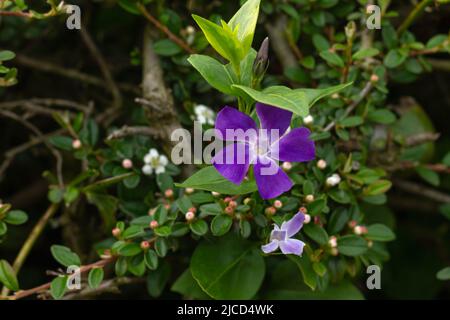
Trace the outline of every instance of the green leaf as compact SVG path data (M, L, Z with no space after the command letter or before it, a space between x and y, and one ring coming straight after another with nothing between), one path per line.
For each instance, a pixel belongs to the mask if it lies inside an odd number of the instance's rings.
M141 180L139 175L135 174L137 175L133 175L123 180L123 182L126 188L131 189L132 189L136 188L139 184L140 180Z
M340 238L338 238L338 249L341 254L349 256L357 256L361 255L367 251L368 249L367 241L362 238L355 235L347 235Z
M63 136L55 135L57 136L52 136L48 138L48 141L53 145L60 149L67 151L69 151L73 150L72 144L73 140L71 137Z
M171 227L169 226L161 226L154 229L155 234L161 237L166 237L170 236L171 232Z
M320 56L331 65L333 66L337 66L341 68L342 68L345 66L344 62L340 56L334 52L328 51L330 50L327 50L320 52Z
M423 166L421 166L416 168L416 172L418 173L421 178L430 184L434 186L439 186L440 182L440 179L438 174L434 171L430 169Z
M157 297L161 295L169 279L171 273L170 264L163 262L157 270L149 272L147 278L147 290L152 297Z
M187 269L179 276L172 286L171 290L180 294L186 297L197 299L205 300L210 298L201 288L192 276L190 269Z
M169 39L161 39L163 40L156 41L153 45L154 52L159 55L164 56L172 56L177 54L181 52L182 48L180 47L175 43Z
M94 289L98 287L101 283L103 280L104 276L104 272L103 268L94 268L90 270L88 277L88 281L89 287L93 288Z
M122 237L125 239L129 239L137 237L145 234L145 232L142 226L140 225L131 225L131 226L124 230L122 234ZM148 224L147 225L148 227Z
M317 285L317 277L310 260L308 256L306 254L301 257L294 255L287 255L288 258L296 264L300 271L302 275L304 283L312 290L315 290Z
M202 236L206 234L208 230L208 225L204 220L200 220L200 219L188 225L193 233L197 235Z
M2 50L4 51L0 51L0 62L5 61L11 60L15 58L15 56L16 56L14 52L7 50Z
M345 118L337 123L341 126L345 128L349 127L353 127L361 125L363 122L363 121L362 117L358 116L352 116Z
M336 234L342 230L345 226L350 217L350 215L349 211L343 208L338 208L337 210L333 212L328 223L328 231L330 235Z
M0 236L2 236L7 233L7 228L8 230L7 224L2 221L0 221Z
M450 267L446 267L446 268L440 270L436 275L437 279L442 280L450 280Z
M448 203L446 204L444 204L439 207L439 209L440 213L444 216L449 220L450 220L450 204Z
M27 222L28 218L28 216L24 211L20 210L12 210L7 213L6 216L3 221L9 224L15 225L19 225L24 223Z
M368 196L372 196L384 193L388 191L391 187L392 186L392 182L388 180L385 180L381 179L376 181L368 186L363 190L364 195Z
M349 193L344 190L336 188L335 188L331 190L330 190L328 195L335 201L342 204L347 204L351 202L351 199Z
M139 254L128 258L128 271L132 273L134 275L138 277L139 277L143 276L146 270L146 265L144 260L144 256L143 254Z
M67 288L68 277L66 276L58 276L52 280L50 287L50 292L53 298L57 300L58 299L62 298Z
M148 250L144 255L145 263L147 267L151 270L156 270L158 267L158 257L155 251L153 250Z
M353 54L352 59L355 60L361 60L366 58L371 57L378 55L380 51L378 49L374 48L362 48Z
M243 181L240 185L236 185L231 182L227 180L212 166L208 166L198 171L182 183L180 184L176 184L177 187L183 188L187 188L189 187L202 190L213 191L218 192L224 194L232 194L234 195L251 193L257 190L256 184L254 180L250 181Z
M158 256L162 257L166 256L166 255L168 251L168 247L169 247L166 239L159 237L161 238L157 238L155 242L155 250Z
M309 113L309 108L320 99L328 95L330 95L343 89L352 83L348 83L322 89L292 89L282 86L274 86L258 91L249 87L238 85L233 85L233 87L237 88L250 96L256 101L278 107L290 111L303 117L307 116Z
M19 286L17 278L13 269L9 263L5 260L0 260L0 282L2 282L4 286L13 291L17 291L19 290Z
M258 291L264 278L265 270L264 260L260 253L260 249L250 242L239 238L233 234L226 235L228 236L218 238L213 241L204 241L199 244L195 250L191 259L190 267L193 278L197 281L201 288L212 297L216 299L251 299Z
M244 53L246 53L250 50L252 43L256 25L258 19L260 0L247 0L242 6L229 21L228 24L231 28L233 30L237 29L237 39L242 43Z
M94 204L98 209L100 213L105 225L105 229L111 229L115 222L115 213L117 209L118 199L110 195L105 193L95 192L86 192L86 196L89 203Z
M308 224L304 226L303 230L308 237L309 237L321 245L323 245L327 244L329 238L327 232L321 227L315 224Z
M369 112L367 115L367 119L368 119L374 122L384 124L390 124L395 122L396 118L395 114L391 111L387 109L380 109Z
M57 261L64 266L67 267L74 265L78 266L82 265L79 257L76 253L72 252L70 248L64 246L58 245L52 245L50 249L53 257Z
M225 214L223 214L215 216L211 223L211 230L213 235L217 236L221 236L227 233L230 229L232 225L233 220L230 216Z
M243 47L241 47L237 38L237 34L232 32L229 27L225 28L226 24L221 27L218 25L208 20L196 15L191 15L202 30L206 38L213 48L223 57L229 61L235 66L239 66L239 62L243 59L246 53L243 51Z
M376 241L391 241L395 239L395 235L390 228L383 224L375 224L368 226L368 232L366 236L367 238L368 239Z
M116 275L120 277L125 275L127 271L128 266L127 263L127 259L124 257L119 257L116 262L115 265L115 271Z
M384 63L387 68L395 68L402 64L406 59L408 56L403 50L399 49L393 49L388 52L384 59Z
M140 245L136 243L128 243L119 248L118 252L120 255L128 257L129 256L134 256L140 253L141 251Z
M226 94L233 95L235 94L232 85L238 83L236 76L227 66L222 64L216 60L210 57L205 55L193 54L187 59L191 64L202 76L211 86L220 91Z
M67 205L68 205L77 199L80 193L78 188L71 186L69 186L65 191L63 197L66 204Z

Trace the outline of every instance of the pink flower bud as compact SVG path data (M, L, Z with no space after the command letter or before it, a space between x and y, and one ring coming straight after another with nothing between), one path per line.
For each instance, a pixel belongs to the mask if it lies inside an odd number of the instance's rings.
M265 213L268 215L274 215L276 212L276 208L272 206L271 207L267 207L265 210Z
M174 194L172 189L167 189L164 193L165 197L168 198L172 198Z
M195 213L191 211L189 211L185 214L185 218L188 222L193 220L195 217Z
M278 209L282 208L283 204L280 200L275 200L273 205L274 205L275 208Z
M147 241L142 241L140 245L140 246L142 250L146 250L150 247L150 243Z
M133 166L133 162L129 159L124 159L122 162L122 167L125 169L131 169Z
M154 220L150 222L150 228L153 229L157 228L159 225L157 221L155 220Z
M118 237L120 236L121 232L122 231L118 228L114 228L112 231L112 235L117 238Z
M78 139L77 139L73 141L72 144L73 149L77 149L76 150L81 148L82 144L80 140Z

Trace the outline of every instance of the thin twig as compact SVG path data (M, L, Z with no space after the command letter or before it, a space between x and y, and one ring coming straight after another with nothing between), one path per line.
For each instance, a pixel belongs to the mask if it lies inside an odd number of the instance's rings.
M143 16L157 28L161 31L166 34L168 38L174 42L188 53L193 54L195 53L195 51L181 39L170 31L167 27L159 22L156 18L152 16L146 8L141 4L137 4L138 9L139 9Z
M30 18L32 17L31 13L27 12L15 11L0 11L0 16L11 16L25 18Z
M423 0L419 3L418 3L399 27L397 30L397 34L401 34L409 28L410 26L416 19L425 9L427 6L433 2L433 0Z
M440 134L439 133L435 133L425 132L426 133L421 133L417 134L407 137L405 142L405 146L410 147L419 145L424 143L436 141L440 136Z
M345 111L343 116L344 118L348 116L364 99L370 92L371 91L373 87L373 83L369 80L358 96L357 99L352 102ZM323 130L324 131L330 131L336 124L336 120L332 120Z
M14 262L12 267L16 275L18 274L22 266L26 260L37 239L38 239L48 222L54 215L57 211L59 204L51 204L48 208L44 214L37 223L22 246ZM9 293L9 288L4 287L1 294L3 296L7 296Z
M394 185L400 189L410 193L429 198L435 201L445 203L450 203L450 195L443 193L439 191L422 185L417 183L399 179L393 179Z
M123 138L128 136L141 135L155 137L159 138L161 136L160 135L159 131L154 129L154 128L143 126L137 126L131 127L127 126L123 126L123 127L113 132L108 136L106 140L111 140Z

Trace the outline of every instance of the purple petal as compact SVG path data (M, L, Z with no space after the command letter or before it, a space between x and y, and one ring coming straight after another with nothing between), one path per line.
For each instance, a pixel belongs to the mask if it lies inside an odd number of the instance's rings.
M287 240L279 243L280 248L283 254L294 254L300 256L302 255L304 245L305 245L302 241L295 239L289 239Z
M258 157L255 165L254 166L254 174L255 178L258 188L260 194L263 199L270 199L278 196L292 188L293 184L285 172L277 165L275 161L267 157Z
M244 178L249 168L250 163L249 158L249 146L245 144L241 143L233 143L226 146L220 151L212 158L211 162L219 173L225 178L230 181L236 184L240 184Z
M299 232L299 231L302 227L305 217L304 213L298 212L297 214L293 216L290 220L283 222L281 226L281 229L287 232L287 237L291 237L297 233Z
M260 121L262 129L266 129L269 131L273 129L279 130L279 136L282 136L286 131L290 124L292 116L292 112L279 108L261 103L256 103L256 112Z
M261 246L262 251L267 254L272 252L276 250L278 247L278 241L271 241L271 242L265 245Z
M309 129L303 127L294 129L287 134L278 141L272 144L271 149L272 157L278 160L284 161L297 162L304 162L313 160L315 157L315 146L313 141L309 138L310 134Z
M227 128L229 133L237 132L252 132L255 136L257 133L257 127L255 121L249 116L242 112L241 112L234 108L226 106L218 113L216 118L215 127L216 131L219 131L222 140L233 141L243 141L243 139L229 138L227 140Z

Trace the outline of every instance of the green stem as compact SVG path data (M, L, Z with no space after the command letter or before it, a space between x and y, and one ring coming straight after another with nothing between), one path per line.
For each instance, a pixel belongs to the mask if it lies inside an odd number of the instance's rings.
M14 262L12 267L16 275L18 274L22 266L27 258L37 239L38 239L48 222L53 216L56 212L59 205L57 204L51 204L48 208L44 215L40 219L31 232L20 250ZM9 288L4 287L1 293L2 296L7 296L9 293Z
M424 10L427 6L433 2L433 0L422 0L411 12L408 16L399 27L397 30L397 34L401 35L403 32L407 30L414 21Z

